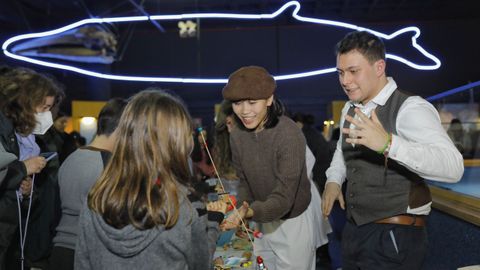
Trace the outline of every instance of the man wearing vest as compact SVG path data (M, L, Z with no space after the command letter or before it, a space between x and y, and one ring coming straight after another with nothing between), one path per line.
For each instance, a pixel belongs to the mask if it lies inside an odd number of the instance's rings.
M326 171L327 181L322 199L323 213L328 216L336 199L344 209L345 203L340 187L345 181L347 185L346 197L347 223L343 232L342 245L343 269L406 269L410 270L421 269L427 250L427 234L425 228L426 218L431 209L431 196L424 179L446 182L458 182L463 173L463 159L442 127L438 113L430 103L418 96L411 96L399 89L393 79L386 76L385 48L383 42L373 34L366 32L353 32L346 35L336 46L337 68L340 83L349 99L342 111L341 123L342 131L330 168Z

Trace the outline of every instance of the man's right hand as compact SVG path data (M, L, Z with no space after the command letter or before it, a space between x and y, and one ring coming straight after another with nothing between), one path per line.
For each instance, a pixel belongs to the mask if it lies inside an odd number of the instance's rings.
M25 165L27 171L27 175L31 175L35 173L39 173L46 165L47 163L44 157L40 156L36 156L25 160L23 161Z
M335 200L338 200L342 209L345 209L345 204L343 196L341 191L341 187L338 183L330 182L326 184L322 198L322 211L324 216L327 217L330 215L332 207L335 202Z

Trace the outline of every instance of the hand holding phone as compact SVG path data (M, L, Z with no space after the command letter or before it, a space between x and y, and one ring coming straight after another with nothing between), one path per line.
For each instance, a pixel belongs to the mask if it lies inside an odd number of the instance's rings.
M57 156L57 152L42 152L44 153L40 153L39 155L45 158L46 161L48 161Z

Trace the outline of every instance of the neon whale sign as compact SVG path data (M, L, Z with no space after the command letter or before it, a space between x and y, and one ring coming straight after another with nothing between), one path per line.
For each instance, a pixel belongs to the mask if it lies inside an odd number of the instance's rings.
M55 35L89 24L116 23L130 22L179 20L194 19L227 19L250 20L272 20L284 12L287 8L294 7L292 14L293 18L299 21L317 24L326 25L360 31L367 31L385 40L390 40L408 32L412 32L411 45L424 56L434 63L430 65L421 65L410 61L398 55L386 53L386 58L393 60L398 61L412 68L420 70L433 70L438 69L441 65L440 60L436 57L428 52L416 42L421 33L419 28L412 26L401 29L390 34L383 33L370 29L347 23L308 17L304 17L298 14L301 7L299 2L295 1L290 1L285 4L275 12L270 14L244 14L222 13L196 13L172 15L133 16L127 17L92 18L79 21L60 28L48 31L42 32L18 35L8 39L3 43L2 48L5 55L14 59L48 67L71 71L85 75L106 79L130 81L159 82L182 83L226 83L228 78L193 78L171 77L136 76L113 74L105 74L69 65L40 60L14 53L8 50L9 46L18 41ZM300 78L319 75L336 72L336 67L320 69L290 74L283 74L275 75L275 80L284 80Z

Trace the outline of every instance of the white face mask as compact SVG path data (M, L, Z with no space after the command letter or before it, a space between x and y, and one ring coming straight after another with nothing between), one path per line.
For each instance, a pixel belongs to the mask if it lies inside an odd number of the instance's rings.
M53 121L51 112L50 111L46 111L46 112L37 113L35 114L36 122L37 122L35 127L32 133L34 134L41 135L45 134L48 129L53 125Z

